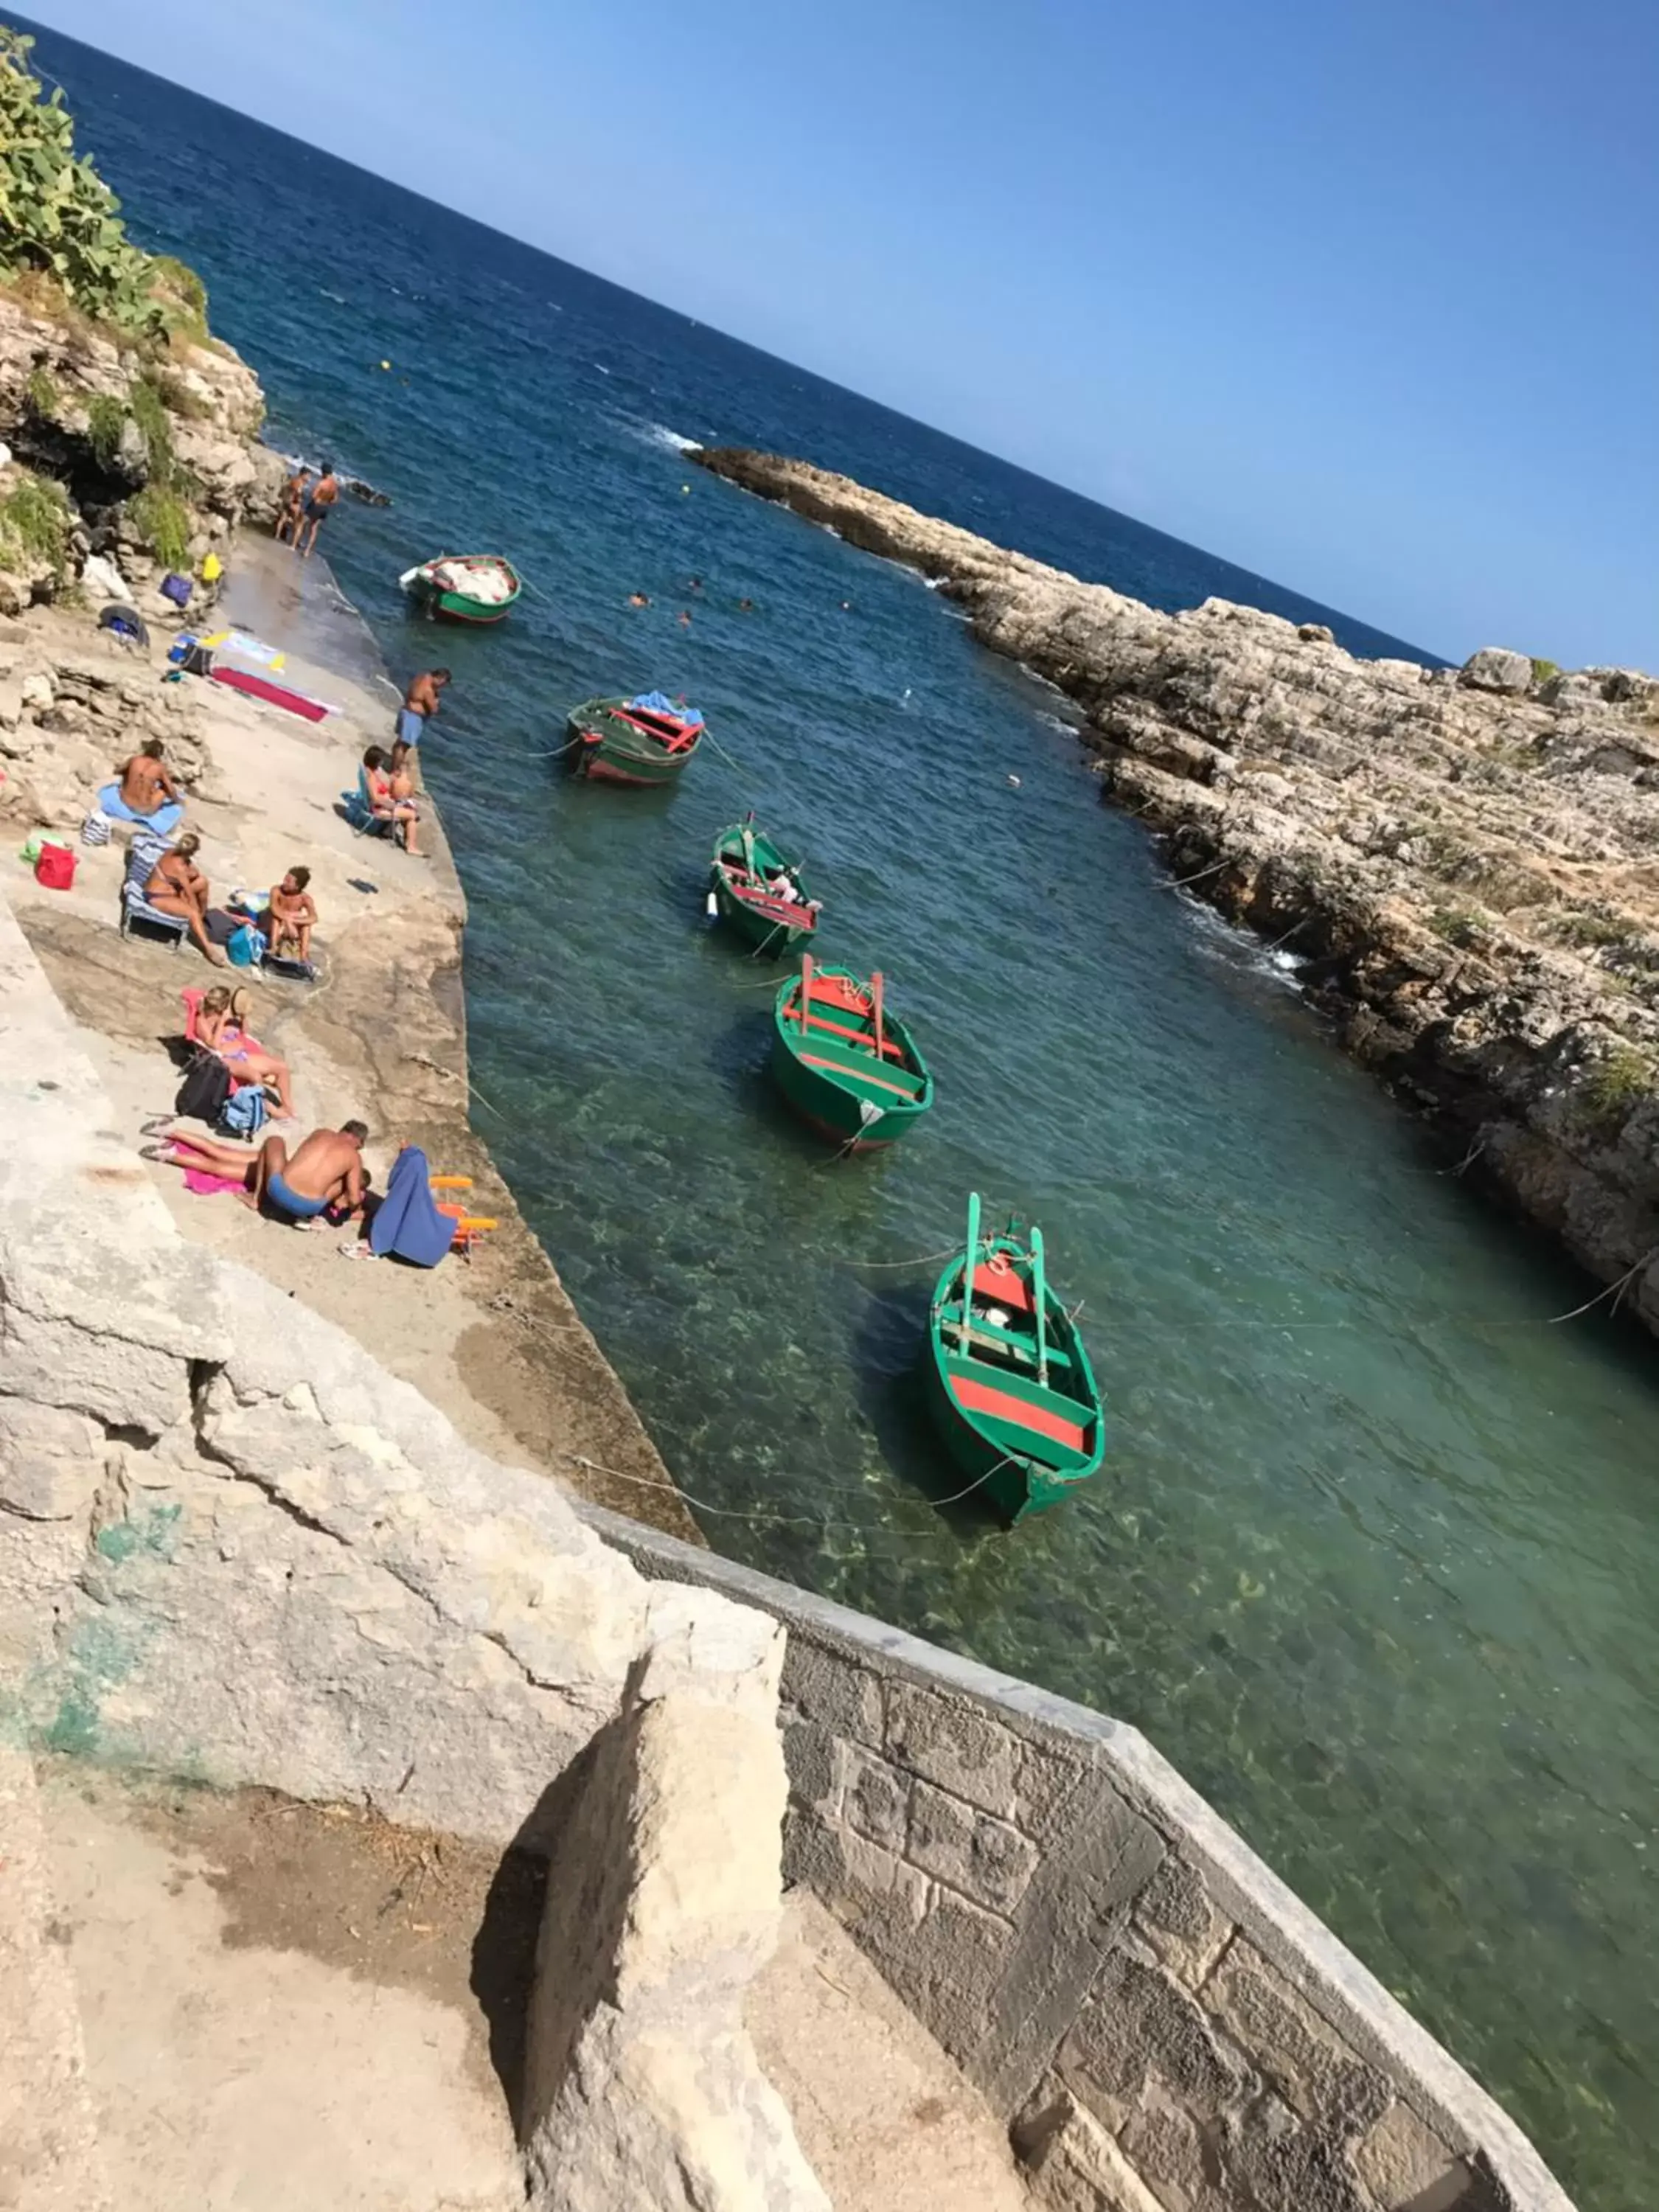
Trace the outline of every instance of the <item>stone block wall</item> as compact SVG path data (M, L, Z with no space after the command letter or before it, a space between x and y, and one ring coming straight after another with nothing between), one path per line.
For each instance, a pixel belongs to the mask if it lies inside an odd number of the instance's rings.
M699 1582L771 1613L788 1629L781 1708L790 1793L785 1877L815 1891L1008 2124L1039 2198L1063 2212L1571 2212L1568 2201L1524 2136L1134 1729L594 1508L582 1515L646 1573Z

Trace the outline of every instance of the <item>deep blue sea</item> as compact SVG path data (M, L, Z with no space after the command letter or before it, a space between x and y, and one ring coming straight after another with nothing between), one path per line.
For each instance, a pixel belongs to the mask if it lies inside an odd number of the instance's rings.
M440 547L508 550L535 586L501 633L442 637L453 702L423 750L472 906L465 974L480 1127L719 1547L1137 1722L1518 2116L1589 2212L1647 2212L1659 2146L1659 1983L1651 1966L1659 1841L1659 1401L1652 1345L1595 1319L1550 1328L1586 1285L1459 1183L1413 1124L1340 1057L1297 995L1294 973L1176 893L1141 830L1104 808L1054 696L975 647L953 609L916 579L690 467L683 441L744 442L810 458L1033 554L1171 609L1218 593L1331 626L1360 653L1412 648L190 95L47 34L40 42L140 237L204 271L217 328L258 368L276 444L331 454L392 495L391 509L341 508L325 550L398 675L434 658L440 641L406 616L396 575ZM932 1503L945 1478L917 1410L913 1361L936 1255L959 1237L968 1189L1037 1218L1113 1401L1114 1454L1094 1493L1012 1535ZM702 925L702 880L713 833L746 807L804 854L825 908L824 956L883 967L937 1073L933 1122L884 1158L834 1165L779 1113L763 1073L771 977ZM670 798L573 787L549 760L571 702L654 683L697 699L720 741Z

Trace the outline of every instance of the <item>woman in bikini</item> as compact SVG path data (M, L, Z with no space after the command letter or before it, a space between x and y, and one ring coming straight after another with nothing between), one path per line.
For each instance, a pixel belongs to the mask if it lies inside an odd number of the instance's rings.
M276 523L275 534L278 541L286 541L292 536L296 544L311 476L310 470L301 466L287 482L283 489Z
M210 939L204 921L209 896L209 880L193 862L201 843L196 833L188 833L162 855L145 884L142 897L147 904L184 921L192 940L208 960L219 966L228 965L227 954Z
M394 785L392 763L382 748L374 744L364 752L362 765L370 809L375 818L402 825L404 850L414 857L421 857L417 845L418 808L409 793L412 787L412 780L404 770L403 779L405 788L400 795Z
M206 993L201 1001L196 1024L197 1039L240 1079L273 1087L277 1094L280 1119L294 1119L288 1062L266 1050L246 1030L250 994L240 985L233 989L219 987Z

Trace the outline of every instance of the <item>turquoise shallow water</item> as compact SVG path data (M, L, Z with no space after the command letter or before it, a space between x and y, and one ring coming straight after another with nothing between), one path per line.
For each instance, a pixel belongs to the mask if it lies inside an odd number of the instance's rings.
M458 680L426 760L472 901L465 977L483 1129L719 1547L1137 1722L1517 2114L1586 2206L1638 2212L1658 2145L1659 2014L1652 1991L1659 1661L1653 1347L1596 1320L1547 1328L1587 1287L1464 1189L1406 1119L1334 1052L1283 970L1174 891L1136 826L1104 811L1053 696L975 648L953 611L915 580L687 468L675 438L734 439L805 453L1167 606L1219 592L1304 615L1310 605L127 70L52 40L46 46L144 233L205 270L219 325L261 368L278 439L329 447L397 500L330 524L330 556L399 673L441 651L405 615L392 580L416 556L463 539L512 550L537 586L503 634L441 639ZM1038 1217L1113 1399L1115 1450L1095 1492L1012 1538L930 1501L952 1485L919 1420L911 1364L929 1284L970 1185ZM884 966L939 1079L934 1123L888 1158L834 1167L778 1113L763 1076L768 980L701 920L702 874L713 832L748 805L806 854L826 908L825 956ZM568 787L547 759L570 701L653 681L696 696L722 744L668 799ZM1409 650L1332 617L1359 650Z

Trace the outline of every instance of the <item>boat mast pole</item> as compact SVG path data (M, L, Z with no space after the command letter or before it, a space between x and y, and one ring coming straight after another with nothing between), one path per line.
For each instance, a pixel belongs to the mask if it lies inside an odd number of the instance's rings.
M969 1347L971 1327L971 1309L975 1273L977 1262L981 1205L980 1194L970 1191L969 1203L967 1242L964 1262L962 1323L963 1347L965 1353Z
M811 954L808 953L803 956L799 997L799 1015L801 1030L804 1037L808 1029L809 1006L813 964Z
M1046 1332L1046 1289L1042 1238L1041 1229L1035 1226L1031 1230L1030 1244L1032 1271L1032 1288L1035 1313L1038 1363L1038 1380L1040 1386L1047 1388L1048 1380L1048 1352Z
M883 1006L884 979L880 971L873 971L872 977L874 1043L876 1058L880 1060L884 1054L883 1023Z

